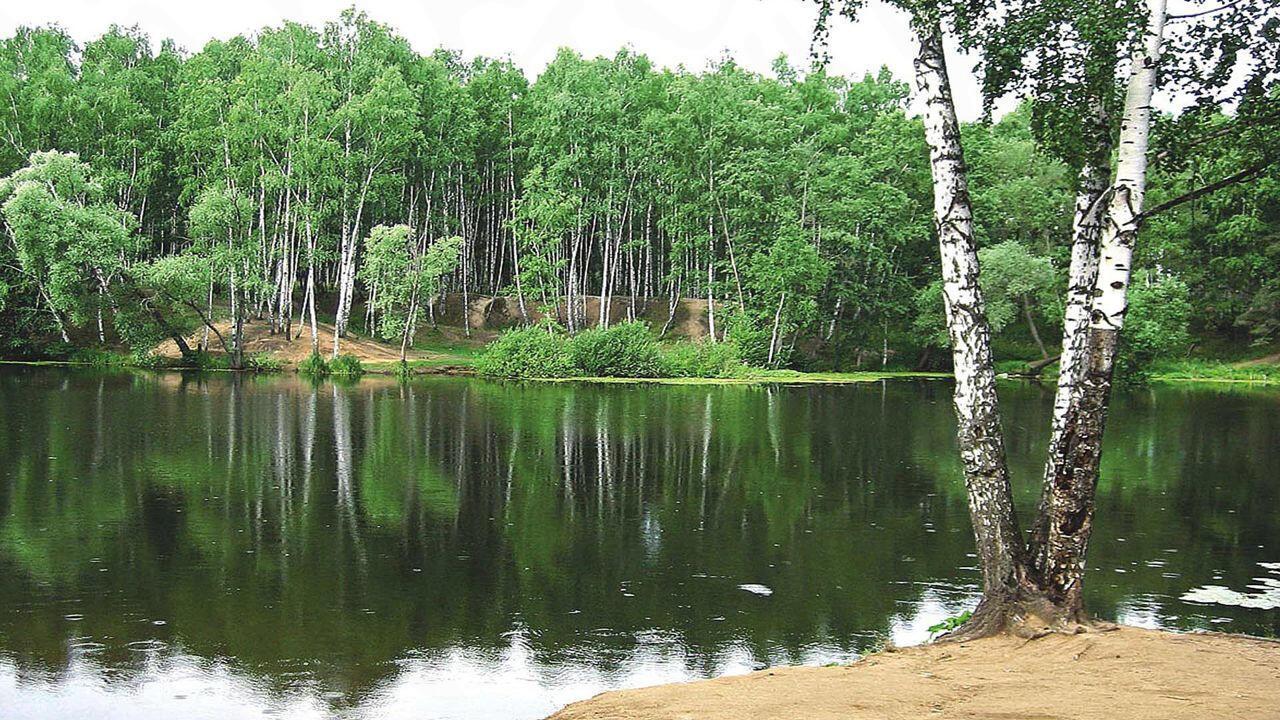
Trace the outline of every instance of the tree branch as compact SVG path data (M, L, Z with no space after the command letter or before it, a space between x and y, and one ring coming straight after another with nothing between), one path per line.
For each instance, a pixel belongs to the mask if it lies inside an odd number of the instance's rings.
M1215 13L1229 9L1239 4L1242 0L1233 0L1221 6L1204 10L1184 14L1172 15L1167 15L1167 21L1174 21L1190 19L1199 17Z
M1267 161L1245 169L1240 172L1194 190L1155 206L1147 210L1141 214L1141 219L1145 220L1157 214L1205 196L1229 186L1250 180L1260 175L1275 162Z

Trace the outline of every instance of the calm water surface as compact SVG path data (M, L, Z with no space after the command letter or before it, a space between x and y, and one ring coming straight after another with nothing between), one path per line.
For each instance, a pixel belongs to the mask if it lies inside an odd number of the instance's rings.
M403 386L375 379L344 387L292 379L4 368L0 373L0 712L3 718L536 718L600 690L740 672L772 664L846 661L886 637L903 644L924 640L928 626L973 604L977 578L946 382L790 387L509 384L440 377ZM1280 391L1159 388L1118 398L1109 430L1088 589L1089 606L1100 616L1145 626L1277 634L1280 610L1181 600L1185 593L1211 584L1256 598L1280 581ZM1013 384L1001 389L1019 502L1025 512L1034 506L1050 411L1049 389Z

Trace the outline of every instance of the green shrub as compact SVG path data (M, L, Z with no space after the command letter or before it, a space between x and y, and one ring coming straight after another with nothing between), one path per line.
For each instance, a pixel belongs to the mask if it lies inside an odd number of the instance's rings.
M175 363L168 358L149 351L136 350L131 353L130 364L138 368L157 369L171 366Z
M356 378L362 375L364 371L362 364L358 357L348 354L341 354L328 363L328 367L330 375L351 378Z
M402 381L411 378L413 374L413 370L407 361L402 360L396 364L394 374L397 379Z
M665 348L654 338L646 324L639 322L622 323L608 328L593 328L570 337L554 324L548 323L506 331L482 353L476 364L477 372L486 376L516 378L614 377L639 378L676 377L728 378L742 376L746 371L738 345L733 342L679 342Z
M768 363L768 351L772 336L772 327L757 327L748 317L740 315L734 317L729 321L728 332L729 341L736 347L741 360L752 366L765 367ZM785 366L785 358L775 357L775 366ZM780 355L786 354L784 349L775 354Z
M70 353L67 358L69 362L99 367L120 366L126 364L127 357L121 353L95 348L77 348Z
M1148 379L1151 366L1156 362L1180 359L1191 345L1189 323L1192 312L1188 285L1175 277L1164 277L1152 283L1141 284L1135 283L1129 290L1129 305L1121 335L1115 368L1116 382L1122 384L1141 384Z
M216 356L204 350L196 349L192 356L179 361L182 367L204 370L217 369L225 369L228 365L226 356Z
M284 369L285 364L265 353L250 353L244 356L244 369L256 372L278 372Z
M476 365L477 371L482 375L513 378L551 378L572 377L581 373L574 365L569 348L569 339L554 324L544 323L539 325L507 330L479 356Z
M733 342L724 342L716 343L705 341L701 342L682 342L669 346L664 354L665 373L675 377L702 378L729 378L742 376L746 371L737 344Z
M203 370L216 369L226 369L228 365L227 358L223 356L216 356L203 350L193 348L192 354L185 357L170 357L162 356L148 350L134 350L130 356L130 364L137 367L153 369L166 368Z
M312 352L306 359L299 363L297 370L299 373L316 377L322 377L328 375L330 371L329 365L322 355L316 352Z
M588 329L574 336L568 344L572 363L584 375L598 377L657 377L665 375L660 346L651 334L647 325L641 322L628 322L609 327Z

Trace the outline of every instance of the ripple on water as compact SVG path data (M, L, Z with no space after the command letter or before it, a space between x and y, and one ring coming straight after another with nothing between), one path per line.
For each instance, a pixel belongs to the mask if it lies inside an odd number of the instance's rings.
M107 649L107 644L86 639L79 639L70 643L69 647L74 653L78 654L89 655L99 653Z
M1186 602L1200 604L1212 604L1266 610L1280 609L1280 563L1257 563L1261 567L1268 570L1268 576L1254 578L1254 583L1247 585L1244 591L1238 591L1222 585L1208 584L1193 589L1183 594L1180 599Z
M126 646L129 650L137 652L159 652L164 650L168 646L164 641L156 639L149 639L147 640L141 640L130 642Z

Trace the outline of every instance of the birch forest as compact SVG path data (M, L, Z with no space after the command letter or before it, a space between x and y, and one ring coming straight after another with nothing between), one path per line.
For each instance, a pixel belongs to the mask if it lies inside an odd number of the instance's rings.
M665 332L681 301L697 300L708 341L734 340L751 364L809 369L949 369L925 123L908 82L885 71L857 79L829 75L816 60L779 58L769 73L750 72L725 56L701 68L662 68L632 49L593 59L563 49L536 78L503 59L465 57L453 51L417 52L393 29L351 10L321 28L288 23L189 51L123 27L81 45L57 27L23 28L0 45L0 188L5 235L0 257L0 350L11 356L35 356L70 346L117 343L144 349L227 318L231 329L215 338L235 357L244 322L268 323L273 332L316 337L318 321L333 329L334 353L349 330L411 346L414 324L387 315L432 316L446 295L465 305L501 295L522 319L551 314L569 333L638 317L640 308L660 307L653 331ZM1273 164L1275 90L1266 88L1240 106L1198 105L1154 118L1145 236L1132 264L1131 314L1153 340L1139 363L1204 342L1240 345L1274 340L1280 330L1280 189ZM1006 113L960 126L995 359L1051 360L1060 353L1075 206L1088 155L1045 136L1066 131L1034 97ZM37 219L55 216L74 233L52 233ZM428 257L429 248L456 237L448 252ZM401 281L431 265L428 280Z

